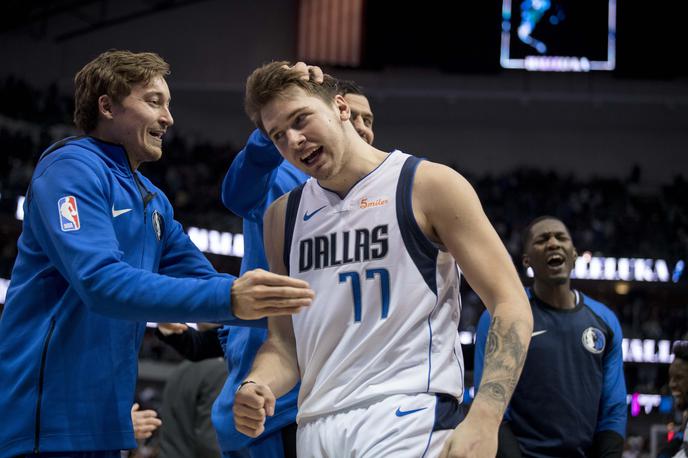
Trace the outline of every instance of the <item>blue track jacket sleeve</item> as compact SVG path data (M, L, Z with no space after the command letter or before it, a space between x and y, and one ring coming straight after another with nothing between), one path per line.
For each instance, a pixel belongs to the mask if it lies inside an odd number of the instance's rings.
M231 294L231 285L236 277L226 274L217 272L208 260L193 243L177 220L173 220L169 231L166 231L165 243L158 272L163 275L179 278L192 277L205 279L218 278L225 278L232 282L229 286ZM267 319L253 320L241 320L233 317L229 319L215 321L220 323L263 328L267 327ZM169 211L173 211L168 201Z
M267 199L269 192L276 180L277 170L283 160L275 145L257 128L250 136L246 145L237 155L233 161L224 179L222 186L222 201L225 206L237 215L254 222L261 223L264 214L271 202Z
M208 278L223 276L233 281L234 277L227 275L218 273L213 267L208 260L193 243L183 229L179 221L173 220L170 225L171 226L165 235L165 241L159 267L159 273L173 277L185 277Z
M611 347L604 360L603 365L604 376L602 396L596 432L607 431L613 431L625 438L627 418L626 388L623 367L622 342L622 331L618 320L610 309L603 317L614 333Z
M475 338L474 363L474 392L477 394L483 373L485 344L490 325L491 318L489 313L486 309L482 314L477 326Z
M230 302L231 278L220 276L205 278L174 278L134 267L123 260L124 252L120 247L113 226L109 181L103 169L87 160L65 154L62 158L44 168L33 180L31 198L27 210L37 214L31 215L37 239L51 262L76 291L86 305L101 314L116 318L141 321L147 320L160 322L183 321L231 321L235 319L231 312ZM63 196L73 196L77 199L81 225L78 231L62 232L57 203ZM177 235L177 240L169 244L164 255L164 269L171 274L181 273L170 264L188 254L189 246ZM204 264L198 258L190 264L197 266ZM173 233L181 229L174 227Z

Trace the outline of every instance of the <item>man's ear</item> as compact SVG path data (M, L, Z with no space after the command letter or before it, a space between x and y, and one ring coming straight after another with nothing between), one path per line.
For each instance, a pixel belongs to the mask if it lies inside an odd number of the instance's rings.
M528 255L524 254L522 256L522 264L526 269L530 267L530 264Z
M335 97L334 102L340 118L343 121L349 121L351 116L351 112L348 103L342 95L337 94Z
M101 95L98 99L98 107L99 115L109 120L113 119L113 115L112 111L113 107L113 102L111 98L107 95Z

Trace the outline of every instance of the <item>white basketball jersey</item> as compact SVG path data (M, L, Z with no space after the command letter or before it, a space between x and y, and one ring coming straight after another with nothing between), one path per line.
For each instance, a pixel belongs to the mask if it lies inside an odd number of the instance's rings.
M463 395L463 360L457 332L460 314L459 273L455 260L427 239L415 221L411 204L413 178L420 159L395 150L376 169L356 183L344 198L322 187L312 178L291 193L287 207L284 256L290 275L307 281L317 294L311 306L292 317L301 379L297 421L307 420L395 394L446 393L459 398Z

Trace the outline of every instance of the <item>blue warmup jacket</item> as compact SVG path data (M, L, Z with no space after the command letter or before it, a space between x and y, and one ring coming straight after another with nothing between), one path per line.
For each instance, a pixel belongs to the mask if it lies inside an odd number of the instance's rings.
M230 291L234 277L218 274L173 218L173 210L166 196L139 172L132 172L124 148L89 137L68 138L48 149L36 167L24 205L25 217L0 328L0 412L4 417L0 431L0 457L54 451L118 450L136 447L130 415L137 376L137 354L147 321L169 322L186 321L231 322Z
M578 300L573 310L562 310L554 308L537 298L531 289L527 289L534 320L533 334L522 373L505 415L525 457L585 457L596 433L611 431L625 438L627 415L626 392L623 368L621 327L614 313L604 305L575 290ZM477 392L483 372L485 343L491 319L486 310L480 318L476 335L474 381Z
M274 200L306 181L308 176L283 159L271 141L256 129L251 135L246 146L234 159L223 182L222 199L225 206L244 219L244 237L245 249L241 272L257 268L268 269L263 243L263 215ZM282 453L281 435L269 436L295 421L297 407L298 385L287 394L277 400L274 417L268 417L265 425L266 431L256 440L236 431L232 411L235 392L238 386L248 375L258 350L267 337L267 329L247 328L235 326L224 326L218 334L224 349L229 369L229 376L213 407L212 419L223 452L234 451L251 446L253 456L275 457L275 453Z

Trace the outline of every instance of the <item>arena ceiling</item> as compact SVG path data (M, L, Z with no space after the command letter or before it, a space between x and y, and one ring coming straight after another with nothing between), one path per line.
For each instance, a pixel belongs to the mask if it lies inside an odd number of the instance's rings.
M14 0L3 5L4 14L0 18L0 36L19 35L29 35L33 38L59 42L82 36L108 27L125 23L131 20L154 15L164 11L202 2L208 0L154 0L132 1L97 0L18 1Z

